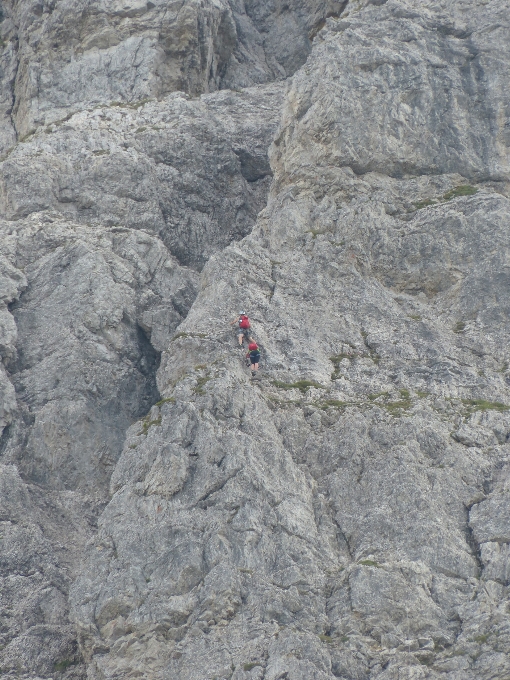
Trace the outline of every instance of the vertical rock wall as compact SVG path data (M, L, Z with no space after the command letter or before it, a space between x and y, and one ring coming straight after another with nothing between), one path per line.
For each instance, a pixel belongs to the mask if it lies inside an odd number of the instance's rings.
M145 415L160 397L155 378L160 358L196 296L199 271L212 253L248 233L265 201L270 179L267 151L279 117L281 90L270 85L256 91L217 93L202 100L188 96L219 87L216 70L233 51L227 35L234 30L229 6L185 3L179 8L150 4L132 8L84 4L34 4L3 2L1 19L2 99L3 104L0 227L2 321L0 325L0 408L2 480L2 529L0 674L5 678L83 677L86 672L68 613L67 593L88 551L87 542L96 533L97 518L108 498L108 485L129 426Z
M345 3L112 3L4 4L2 72L6 117L5 148L20 139L1 164L0 190L1 408L1 674L5 678L289 679L396 680L488 680L509 675L508 598L510 383L508 349L509 9L507 0L353 2ZM252 381L229 324L239 307L247 307L262 351L262 374ZM287 83L263 84L296 72ZM234 89L189 98L221 87Z
M350 12L321 30L306 65L294 77L285 98L281 128L270 153L275 178L268 203L250 236L210 259L203 272L200 294L161 363L157 381L165 402L152 410L146 429L132 428L111 481L112 500L100 519L96 552L72 591L73 611L92 678L137 673L150 677L209 678L501 678L508 672L507 591L505 548L509 432L507 280L508 150L500 144L508 95L486 46L489 34L505 56L506 6L478 8L468 4L452 13L447 6L390 2ZM229 318L240 306L249 308L264 357L262 378L251 382L228 325Z
M174 91L182 91L194 96L222 88L239 88L286 78L302 65L310 51L312 34L326 17L338 14L346 3L335 0L293 1L289 3L190 0L171 3L165 2L76 0L33 2L16 2L5 0L2 6L2 101L7 129L2 140L4 149L11 147L13 127L21 139L42 125L53 123L77 111L112 102L136 103L147 98L160 98Z

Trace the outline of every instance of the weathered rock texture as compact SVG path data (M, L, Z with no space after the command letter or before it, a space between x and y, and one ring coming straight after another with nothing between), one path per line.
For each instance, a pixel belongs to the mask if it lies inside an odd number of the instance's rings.
M135 102L151 97L160 97L179 90L194 95L222 88L239 88L287 77L303 64L309 54L314 33L327 16L337 15L346 3L338 0L294 0L289 3L228 0L189 0L176 2L136 0L66 0L62 2L19 2L4 0L3 6L2 38L4 47L3 66L2 109L5 113L6 129L1 140L7 148L16 134L23 136L41 125L49 124L85 107L112 102Z
M1 250L12 264L4 269L10 285L10 300L25 290L6 315L2 357L11 381L4 380L3 420L11 421L2 438L2 513L3 531L1 573L4 611L2 669L19 677L30 671L50 676L58 665L76 661L76 635L67 618L67 588L76 574L77 565L106 497L109 479L122 448L126 428L160 398L154 378L160 355L196 295L197 273L179 266L159 240L143 232L120 228L91 229L72 224L48 213L12 223L2 222ZM17 396L17 409L13 409L13 386Z
M0 316L2 453L0 509L5 545L0 563L3 648L0 661L4 678L131 678L195 680L499 680L510 676L510 388L509 357L510 4L506 1L375 0L333 5L181 5L176 12L193 13L211 34L162 60L167 85L118 99L154 98L136 108L104 105L92 75L88 79L94 99L79 93L63 108L73 115L60 126L52 124L52 96L66 79L60 66L32 98L19 95L17 113L24 126L45 125L9 153L2 164ZM104 36L169 16L158 3L83 11L62 3L80 21L93 22L64 48L83 52L68 63L82 69L86 59L128 48L130 38L87 48L87 35ZM252 381L228 322L245 306L264 354L260 376ZM269 81L303 65L288 82L188 98L171 90L197 91ZM59 15L44 5L32 23L48 42ZM28 29L16 20L21 71L27 73ZM199 43L214 53L199 79L194 65ZM238 57L248 44L262 49L266 62ZM135 64L109 83L139 77ZM28 6L20 2L8 17L28 16ZM264 39L249 44L248 20ZM235 17L232 47L222 30ZM97 74L108 73L105 62L96 62ZM65 51L56 44L55 66ZM270 168L264 154L271 138Z
M279 121L281 94L273 85L240 93L224 92L191 101L181 93L136 107L114 106L76 114L66 121L43 128L12 151L3 162L0 189L0 203L4 216L12 220L49 208L57 209L67 218L87 224L124 226L147 230L159 236L181 263L200 268L212 253L249 233L259 212L265 205L271 172L266 153Z

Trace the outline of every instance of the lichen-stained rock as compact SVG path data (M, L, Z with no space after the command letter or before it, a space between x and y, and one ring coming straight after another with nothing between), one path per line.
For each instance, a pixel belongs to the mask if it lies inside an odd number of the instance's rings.
M10 40L6 40L6 33L9 33L8 23L3 15L3 21L0 22L0 116L1 123L0 128L0 154L13 147L16 142L16 131L12 115L12 109L14 102L14 83L18 65L16 43Z
M138 670L145 673L168 672L178 677L192 677L226 661L216 648L221 637L234 635L238 649L234 662L249 652L243 638L250 620L259 628L258 638L273 634L275 621L288 625L299 620L312 627L315 636L306 636L319 647L318 637L326 624L325 611L317 621L317 613L324 609L324 575L317 567L318 561L335 572L332 546L322 544L311 505L314 481L296 467L283 447L264 401L251 397L249 388L241 385L236 389L219 365L214 371L218 384L214 397L204 385L205 410L199 411L193 403L168 401L152 411L145 431L137 425L130 430L124 456L112 479L112 491L118 489L102 518L98 542L104 549L94 550L94 571L74 590L73 601L85 652L99 675ZM115 644L119 649L137 639L140 653L124 655L120 665L113 647L110 621L123 617L126 632ZM167 442L164 460L180 461L167 465L166 489L153 488L154 470L158 463L161 440ZM210 654L184 649L184 656L178 652L180 641L190 635L197 638L210 631ZM142 630L155 634L159 651L155 658L143 639ZM94 648L102 644L111 652L98 659L94 654ZM202 389L191 384L185 389L192 394ZM233 364L230 376L240 371Z
M471 509L470 516L470 521L477 543L483 543L489 541L503 543L510 543L510 507L508 494L508 490L506 493L493 493L490 498L476 505Z
M3 196L1 232L0 295L10 310L1 311L0 426L11 424L0 442L2 461L16 464L24 480L53 494L58 528L44 544L48 554L55 550L56 536L66 537L68 569L78 568L82 546L94 532L93 521L78 532L68 513L99 512L127 427L160 398L153 378L160 357L196 296L197 275L176 260L158 237L158 231L181 260L200 268L210 253L247 233L265 202L270 179L267 149L278 119L282 91L270 85L258 90L220 93L192 101L179 94L159 103L153 100L140 109L115 107L77 114L78 126L73 118L37 135L16 147L2 169ZM46 628L8 626L0 644L6 645L2 659L6 674L63 672L76 679L82 675L75 635L66 615L68 579L53 607L60 624L50 634ZM173 495L184 479L180 460L161 452L153 467L147 492ZM27 599L24 589L14 584L8 595L9 605L31 622L30 607L38 608L39 588L32 584L34 596ZM27 509L27 521L36 523L42 505ZM165 461L175 462L175 481L169 480ZM65 497L65 510L60 512L59 498ZM26 657L25 665L17 667L17 658Z
M491 580L508 587L510 580L510 501L508 490L510 479L508 471L504 469L503 488L498 484L489 497L476 504L471 508L469 517L474 539L479 547L481 560L483 567L482 577L486 580Z
M288 85L282 126L271 152L274 180L268 202L250 236L211 257L203 270L199 295L162 358L157 378L162 399L141 425L131 428L111 480L112 499L101 518L96 550L71 591L72 610L91 678L137 675L149 678L331 678L487 680L507 675L510 644L505 612L508 605L504 500L508 494L508 361L507 254L509 249L508 146L504 132L508 90L508 46L504 38L508 3L423 3L389 0L385 3L350 3L349 14L328 22L315 39L311 57ZM228 323L240 308L247 308L262 354L262 374L252 381Z
M56 208L69 219L91 224L147 229L159 236L182 264L202 267L210 255L250 232L258 212L265 206L271 175L267 151L280 117L281 88L270 85L241 92L222 92L191 100L181 93L170 96L161 102L152 101L137 108L115 106L77 113L68 120L46 128L15 148L1 165L0 206L3 215L9 219L18 219L36 211Z
M15 391L5 372L3 365L0 368L0 429L3 430L5 426L9 424L12 418L12 414L16 407Z
M2 530L1 593L2 620L0 662L4 678L32 678L65 672L68 679L85 677L74 629L68 618L68 587L75 577L89 538L95 533L97 515L104 506L110 475L122 447L126 428L160 398L154 379L160 352L168 346L176 328L196 297L197 273L179 265L159 239L143 231L119 227L98 229L66 221L59 213L46 213L13 222L0 221L2 253L0 292L5 307L1 318L0 426L8 425L1 440L0 493Z

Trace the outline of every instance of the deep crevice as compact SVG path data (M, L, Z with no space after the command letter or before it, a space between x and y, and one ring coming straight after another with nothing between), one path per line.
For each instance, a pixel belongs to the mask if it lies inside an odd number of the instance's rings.
M480 546L475 540L473 530L469 523L470 521L469 514L469 510L470 509L466 508L466 524L465 531L466 541L475 560L478 568L478 577L483 573L484 567L481 557L481 553Z
M0 459L1 459L7 446L8 441L10 438L10 432L12 423L7 424L0 435Z
M144 395L142 396L139 411L136 417L141 417L147 413L153 405L157 403L161 398L157 385L156 377L161 361L161 353L153 347L147 334L138 323L136 328L138 344L141 356L137 363L137 367L140 372L146 379L146 387Z

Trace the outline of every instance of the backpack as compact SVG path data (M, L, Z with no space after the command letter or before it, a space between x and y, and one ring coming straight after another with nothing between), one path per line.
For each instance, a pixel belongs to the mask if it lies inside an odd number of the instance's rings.
M239 327L242 329L246 329L250 328L250 322L248 316L244 315L241 315L239 321Z

